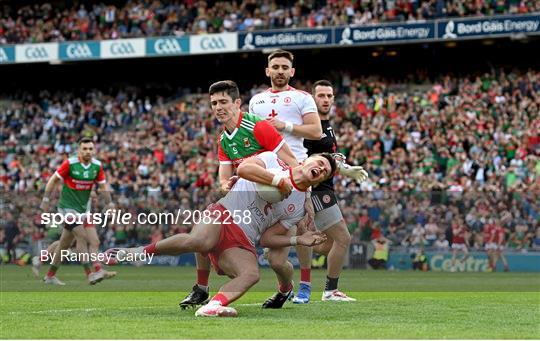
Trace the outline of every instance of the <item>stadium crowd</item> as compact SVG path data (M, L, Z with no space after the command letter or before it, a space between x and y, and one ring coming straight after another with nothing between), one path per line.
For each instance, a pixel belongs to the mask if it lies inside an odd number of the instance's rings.
M440 246L436 239L451 240L450 221L460 221L468 227L471 246L482 249L482 229L487 222L498 221L507 229L507 246L515 250L540 249L540 134L540 71L506 73L498 69L496 73L460 78L445 74L435 81L420 84L398 83L376 77L352 78L345 73L334 79L337 89L336 104L332 116L340 150L351 164L363 164L370 174L369 180L360 185L337 176L336 187L344 216L355 241L368 241L382 234L396 245L413 246ZM131 213L202 209L217 196L215 188L217 172L216 139L219 125L213 118L206 95L188 95L173 100L146 97L140 88L124 88L118 91L106 93L94 89L79 97L71 92L27 94L12 98L0 112L0 139L1 143L0 190L9 195L3 195L3 212L12 212L2 217L6 228L0 230L0 241L25 241L30 244L46 237L53 240L59 229L47 229L40 224L38 208L44 184L63 160L75 151L77 138L91 135L97 143L98 159L103 162L117 208ZM103 247L156 241L175 233L189 231L191 225L166 223L159 225L114 225L102 230ZM256 85L244 96L245 104L252 95L266 87ZM312 84L296 82L295 86L309 90Z
M95 3L91 5L78 4L68 7L65 3L52 1L28 6L3 4L0 8L0 44L13 43L30 43L75 40L95 40L150 36L195 34L282 28L318 27L352 25L363 25L388 22L420 22L436 18L531 13L540 11L540 2L532 0L405 0L321 1L317 0L297 1L263 0L227 1L129 0L117 6L111 3Z

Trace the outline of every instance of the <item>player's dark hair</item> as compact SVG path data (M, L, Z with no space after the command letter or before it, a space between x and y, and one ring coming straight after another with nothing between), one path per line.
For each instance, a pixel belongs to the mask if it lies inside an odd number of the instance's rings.
M282 57L288 59L292 64L295 56L290 52L285 50L279 49L278 49L274 51L268 56L268 62L275 58L279 58Z
M331 172L329 176L327 177L329 178L333 177L337 169L337 165L336 161L333 156L329 153L317 153L310 156L319 156L323 157L327 159L331 167Z
M94 143L93 139L92 139L89 137L83 137L79 139L78 144L79 145L86 143Z
M334 88L331 82L327 80L319 80L315 82L312 87L312 93L315 94L315 91L317 86L326 86Z
M209 88L209 92L210 96L214 94L223 92L224 93L228 94L232 99L234 101L239 98L240 98L239 89L237 85L234 81L230 80L222 80L224 81L219 81L212 84Z

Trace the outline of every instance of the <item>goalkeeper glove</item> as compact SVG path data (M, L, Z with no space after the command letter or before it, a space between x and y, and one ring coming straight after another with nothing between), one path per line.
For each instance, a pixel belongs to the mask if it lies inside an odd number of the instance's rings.
M355 180L359 183L366 181L368 177L368 173L363 167L359 166L352 166L345 163L346 158L344 154L338 153L334 153L333 156L336 161L338 168L340 174L347 177L351 178Z
M345 163L341 163L339 166L339 173L344 176L351 178L355 180L359 183L366 181L368 177L368 173L363 167L359 166L351 166Z

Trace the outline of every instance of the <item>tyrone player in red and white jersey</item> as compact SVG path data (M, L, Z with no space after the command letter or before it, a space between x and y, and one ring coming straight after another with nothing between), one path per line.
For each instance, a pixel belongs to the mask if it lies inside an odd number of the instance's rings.
M298 161L304 161L307 157L307 150L303 144L304 138L315 140L321 139L322 133L322 128L315 101L308 92L295 89L288 84L295 72L293 65L294 56L290 51L277 50L268 55L268 65L265 71L271 82L271 88L252 97L249 103L249 112L266 119L282 134Z
M456 260L458 251L463 251L463 258L460 260L461 264L465 262L469 255L467 238L468 233L468 229L464 225L463 221L452 221L452 246L451 244L452 251L452 263L451 271L454 272L456 271Z
M495 223L495 227L493 233L493 241L496 245L496 249L493 252L493 262L492 266L494 272L499 258L500 258L503 264L504 270L505 272L509 272L509 268L507 260L503 253L505 248L506 240L506 232L504 228L501 223L500 219L496 219Z
M484 248L485 248L488 259L488 263L489 271L494 271L494 265L493 260L494 256L494 252L497 248L497 244L494 241L495 237L495 233L496 227L493 220L489 218L488 224L485 225L483 229Z
M124 249L111 249L106 252L115 259L121 254L132 259L142 258L136 255L149 254L175 255L192 252L202 252L208 254L218 273L227 275L231 278L207 304L198 309L195 315L212 317L237 316L236 309L227 306L239 298L259 281L258 259L254 244L278 249L298 244L312 246L323 243L326 239L320 232L309 231L300 236L289 237L288 230L301 220L304 215L305 192L310 186L314 186L333 176L337 167L334 158L328 153L311 155L303 164L292 168L284 166L273 152L265 152L241 162L238 171L239 179L225 197L207 208L210 214L210 220L196 225L189 234L182 233L143 247ZM256 191L256 183L274 186L283 180L285 175L295 187L290 195L281 201L271 204L262 199ZM292 293L292 278L293 274L292 266L285 277L280 279L280 285L287 286ZM237 211L242 211L242 216L246 217L245 212L249 212L248 219L234 219Z
M249 112L267 119L283 136L298 161L301 162L308 157L307 150L303 144L303 139L318 140L322 137L322 128L315 101L309 93L295 89L288 84L295 72L293 65L294 55L288 51L279 49L272 52L268 57L268 64L265 70L266 76L270 78L271 88L252 97L249 104ZM312 248L297 247L297 251L301 269L300 288L305 291L300 297L310 297L311 276ZM268 255L270 260L275 257L288 257L288 250L279 253L271 249ZM313 205L309 199L305 205L310 217L314 217ZM298 301L298 294L292 302L297 303L306 303L310 300ZM305 290L301 288L310 288Z

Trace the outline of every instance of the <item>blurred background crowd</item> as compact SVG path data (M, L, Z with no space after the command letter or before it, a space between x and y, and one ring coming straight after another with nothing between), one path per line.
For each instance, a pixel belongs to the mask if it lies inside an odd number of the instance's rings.
M469 243L473 249L483 250L483 227L489 223L502 224L506 230L506 245L511 250L540 250L540 114L540 72L534 70L509 72L497 68L490 73L465 76L442 74L433 80L418 74L398 80L374 76L356 78L347 73L335 74L336 104L332 113L332 122L338 138L339 149L351 164L364 164L370 175L369 180L360 185L339 176L335 179L336 189L345 218L355 242L368 241L383 235L395 245L448 248L448 243L437 243L437 239L452 241L452 221L467 227ZM44 184L65 158L76 152L76 140L81 136L93 136L98 150L97 158L103 162L116 206L126 212L172 212L177 209L202 209L217 196L215 183L217 174L216 137L221 128L212 115L207 94L183 92L182 96L150 96L143 88L122 87L105 89L82 89L60 92L19 92L1 104L0 119L0 190L4 193L3 206L16 214L8 215L8 228L0 230L0 242L12 237L30 244L44 238L54 240L59 230L40 226L38 209ZM103 247L138 244L159 240L174 233L190 231L191 225L166 223L159 225L114 225L99 230L103 238ZM244 103L267 86L256 84L243 97ZM294 87L311 91L311 83L292 82ZM101 207L96 197L94 207Z
M142 0L117 1L111 0L97 3L93 1L51 1L28 5L24 1L0 4L0 43L30 43L75 40L95 40L167 35L176 35L257 30L265 29L339 26L348 25L355 26L389 22L420 22L437 18L531 13L540 11L540 2L536 0L379 0L343 1L303 0L299 1L279 0L216 1Z

